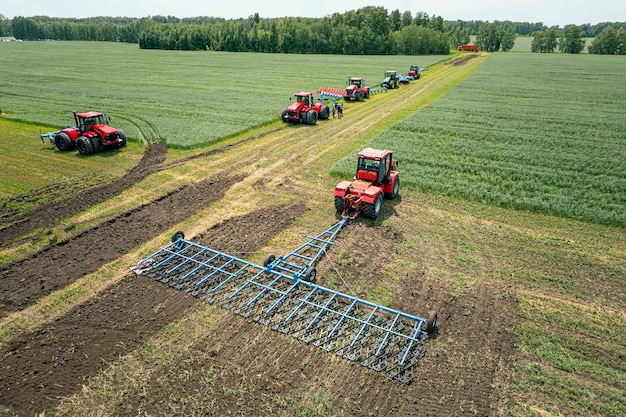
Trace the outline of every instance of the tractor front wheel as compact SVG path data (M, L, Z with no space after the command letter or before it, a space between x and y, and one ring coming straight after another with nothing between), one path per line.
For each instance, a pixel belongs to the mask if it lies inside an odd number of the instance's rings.
M61 151L67 151L71 150L74 146L74 144L68 134L63 132L61 132L55 136L55 144L57 148Z
M101 152L104 148L104 147L99 137L95 136L90 138L92 144L94 149L94 153Z
M76 145L80 154L83 155L91 155L93 154L95 150L93 144L89 138L84 136L80 136L76 141Z
M311 110L309 111L308 111L306 116L307 118L307 124L311 125L315 125L317 122L318 116L316 111L315 110Z
M372 219L376 219L379 215L381 210L382 204L382 197L380 193L379 193L376 198L373 204L367 203L363 204L363 214L367 217Z
M123 131L118 129L118 135L120 140L119 145L119 147L125 147L127 144L127 138L124 132Z

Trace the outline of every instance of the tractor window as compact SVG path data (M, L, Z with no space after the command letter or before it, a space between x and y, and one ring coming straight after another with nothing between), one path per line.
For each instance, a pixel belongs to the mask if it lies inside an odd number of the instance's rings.
M363 169L371 171L375 171L378 172L378 171L380 167L380 161L370 159L360 158L359 159L359 164L358 169Z

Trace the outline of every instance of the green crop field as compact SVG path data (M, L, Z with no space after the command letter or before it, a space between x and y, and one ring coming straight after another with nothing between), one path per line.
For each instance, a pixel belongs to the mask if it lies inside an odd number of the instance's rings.
M344 87L348 76L361 76L372 86L379 84L388 68L405 74L411 65L428 66L445 58L441 56L350 56L262 54L141 50L136 45L113 43L67 42L8 42L0 44L0 109L10 118L61 127L72 122L71 111L104 110L112 117L112 124L122 128L130 138L148 142L159 138L174 147L192 147L210 143L229 135L277 120L295 91L315 91L321 87Z
M402 153L403 184L417 189L513 208L563 216L626 227L626 121L623 116L626 100L623 89L614 87L626 85L625 57L610 57L530 54L495 54L482 68L443 97L389 129L374 141L374 146L387 146ZM352 158L348 156L340 166L341 176L352 170Z

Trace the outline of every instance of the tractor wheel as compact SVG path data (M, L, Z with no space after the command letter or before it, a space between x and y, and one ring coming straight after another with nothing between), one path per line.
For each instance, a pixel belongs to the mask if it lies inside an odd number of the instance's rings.
M360 102L364 100L363 92L358 92L356 95L356 100Z
M368 89L367 92L365 93L365 97L367 100L370 96L370 92Z
M76 141L76 145L80 154L83 155L89 155L93 154L95 150L94 149L93 144L90 139L84 136L80 136Z
M319 119L323 120L327 120L329 118L330 112L329 106L325 105L321 107L319 114Z
M376 219L379 215L381 210L382 204L382 197L380 193L379 193L376 198L373 204L367 203L363 204L363 212L364 216L372 219Z
M396 178L395 182L394 182L392 191L388 196L389 199L395 199L399 194L400 179L399 174Z
M311 268L305 275L302 279L307 282L313 283L314 281L315 283L316 275L316 268Z
M119 143L119 147L125 147L127 144L127 138L125 134L122 130L118 129L118 135L120 140L122 140Z
M179 231L174 232L171 238L171 241L174 242L184 239L184 232L179 230Z
M340 213L344 211L345 207L345 199L341 197L335 196L334 203L336 210L336 211Z
M436 327L437 317L437 312L435 311L430 311L429 316L426 323L426 332L429 334L433 333Z
M281 120L285 122L287 122L287 117L286 119L287 114L287 110L286 108L282 110L281 115Z
M55 136L55 144L57 148L61 151L67 151L71 150L74 146L74 144L68 134L63 132L61 132Z
M91 137L90 140L92 144L94 149L94 153L101 152L104 148L104 147L99 137L95 136L93 137Z
M317 117L318 119L317 113L315 110L312 110L308 111L306 116L307 120L307 124L311 125L315 125L317 122Z
M264 260L263 266L267 268L269 265L273 263L276 259L275 255L271 254Z

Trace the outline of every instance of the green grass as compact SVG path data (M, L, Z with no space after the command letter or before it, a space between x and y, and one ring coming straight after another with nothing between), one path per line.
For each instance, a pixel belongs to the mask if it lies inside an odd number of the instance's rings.
M617 86L626 84L625 57L610 57L529 54L496 54L473 75L435 102L385 131L372 142L372 146L390 148L398 153L404 186L504 207L562 216L611 225L626 226L626 126L623 115L626 97ZM349 156L334 168L343 176L352 171L353 156Z
M71 42L9 42L0 44L0 88L3 98L0 108L10 118L58 126L72 123L71 111L104 110L112 117L112 124L123 129L130 138L149 142L160 138L175 147L193 147L213 142L232 134L277 120L282 109L289 104L291 96L298 91L316 91L321 87L344 87L348 76L361 76L372 86L380 83L386 70L391 68L406 74L410 65L428 66L445 58L441 56L359 56L303 55L141 50L135 45L115 43Z
M143 151L135 142L120 150L109 151L87 157L80 155L78 151L60 152L47 143L42 144L39 138L40 130L46 131L46 127L39 127L33 124L8 120L0 115L0 149L2 149L2 164L0 164L0 211L10 212L17 211L27 211L32 207L64 197L66 191L71 190L72 193L113 179L122 175L137 163Z

